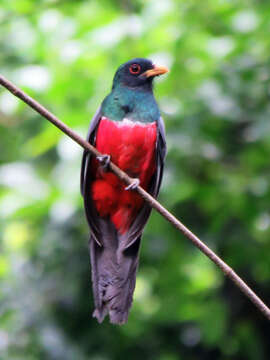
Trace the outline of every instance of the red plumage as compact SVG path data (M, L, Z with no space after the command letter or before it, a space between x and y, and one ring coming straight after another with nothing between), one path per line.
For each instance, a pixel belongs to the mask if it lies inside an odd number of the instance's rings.
M156 123L142 123L125 120L121 122L115 122L103 117L100 121L96 135L96 148L103 154L110 154L111 160L131 177L140 179L140 185L147 190L150 181L156 169L156 151L157 130ZM143 205L143 199L135 192L125 190L125 185L113 173L104 171L95 158L93 158L92 163L94 178L91 184L91 193L97 211L101 217L109 217L111 221L120 233L124 234L135 219L136 215Z

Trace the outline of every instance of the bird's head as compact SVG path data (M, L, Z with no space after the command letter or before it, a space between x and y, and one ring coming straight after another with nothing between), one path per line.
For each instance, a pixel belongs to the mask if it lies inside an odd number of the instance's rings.
M163 74L167 73L169 70L164 66L158 66L153 64L150 60L142 58L135 58L121 65L118 69L114 77L113 84L113 88L120 84L126 86L133 88L141 88L147 90L152 89L152 82L154 77Z

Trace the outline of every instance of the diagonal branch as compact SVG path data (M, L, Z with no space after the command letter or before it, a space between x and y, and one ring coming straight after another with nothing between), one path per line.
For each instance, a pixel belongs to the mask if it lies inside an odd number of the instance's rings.
M220 268L226 276L232 280L236 285L253 303L269 321L270 319L270 310L264 303L234 271L231 267L230 267L208 247L183 224L156 200L141 187L139 186L136 190L151 207L155 209L179 231L183 233L185 237L192 241L193 244L198 248ZM15 96L19 98L52 123L81 146L90 152L95 156L99 156L101 155L98 150L82 138L45 108L4 77L0 75L0 84L3 86ZM133 179L131 178L124 172L114 164L111 161L109 165L111 171L123 181L129 185L131 184Z

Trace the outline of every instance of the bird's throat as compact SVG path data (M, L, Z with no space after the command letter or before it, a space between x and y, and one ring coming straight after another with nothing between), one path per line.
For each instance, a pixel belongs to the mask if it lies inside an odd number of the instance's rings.
M143 91L122 86L118 86L117 88L113 89L111 93L105 98L102 104L102 115L112 120L120 121L126 118L135 122L139 121L143 123L150 123L158 120L160 116L159 110L155 100L152 92Z

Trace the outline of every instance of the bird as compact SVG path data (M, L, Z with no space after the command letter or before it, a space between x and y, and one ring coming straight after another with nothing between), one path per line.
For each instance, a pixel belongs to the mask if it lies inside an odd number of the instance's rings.
M97 157L84 150L81 167L81 193L83 197L86 217L90 228L89 246L92 275L92 283L95 308L93 315L100 324L108 314L111 324L123 324L127 322L129 313L133 298L142 232L150 215L151 209L150 205L143 200L135 190L139 185L156 198L159 192L163 175L164 162L166 154L166 144L164 123L157 104L153 94L153 79L170 71L164 66L157 66L151 60L143 58L134 58L120 66L115 73L111 92L105 98L91 121L86 141L95 146L102 155ZM128 187L114 174L109 169L110 160L128 174L133 180Z

